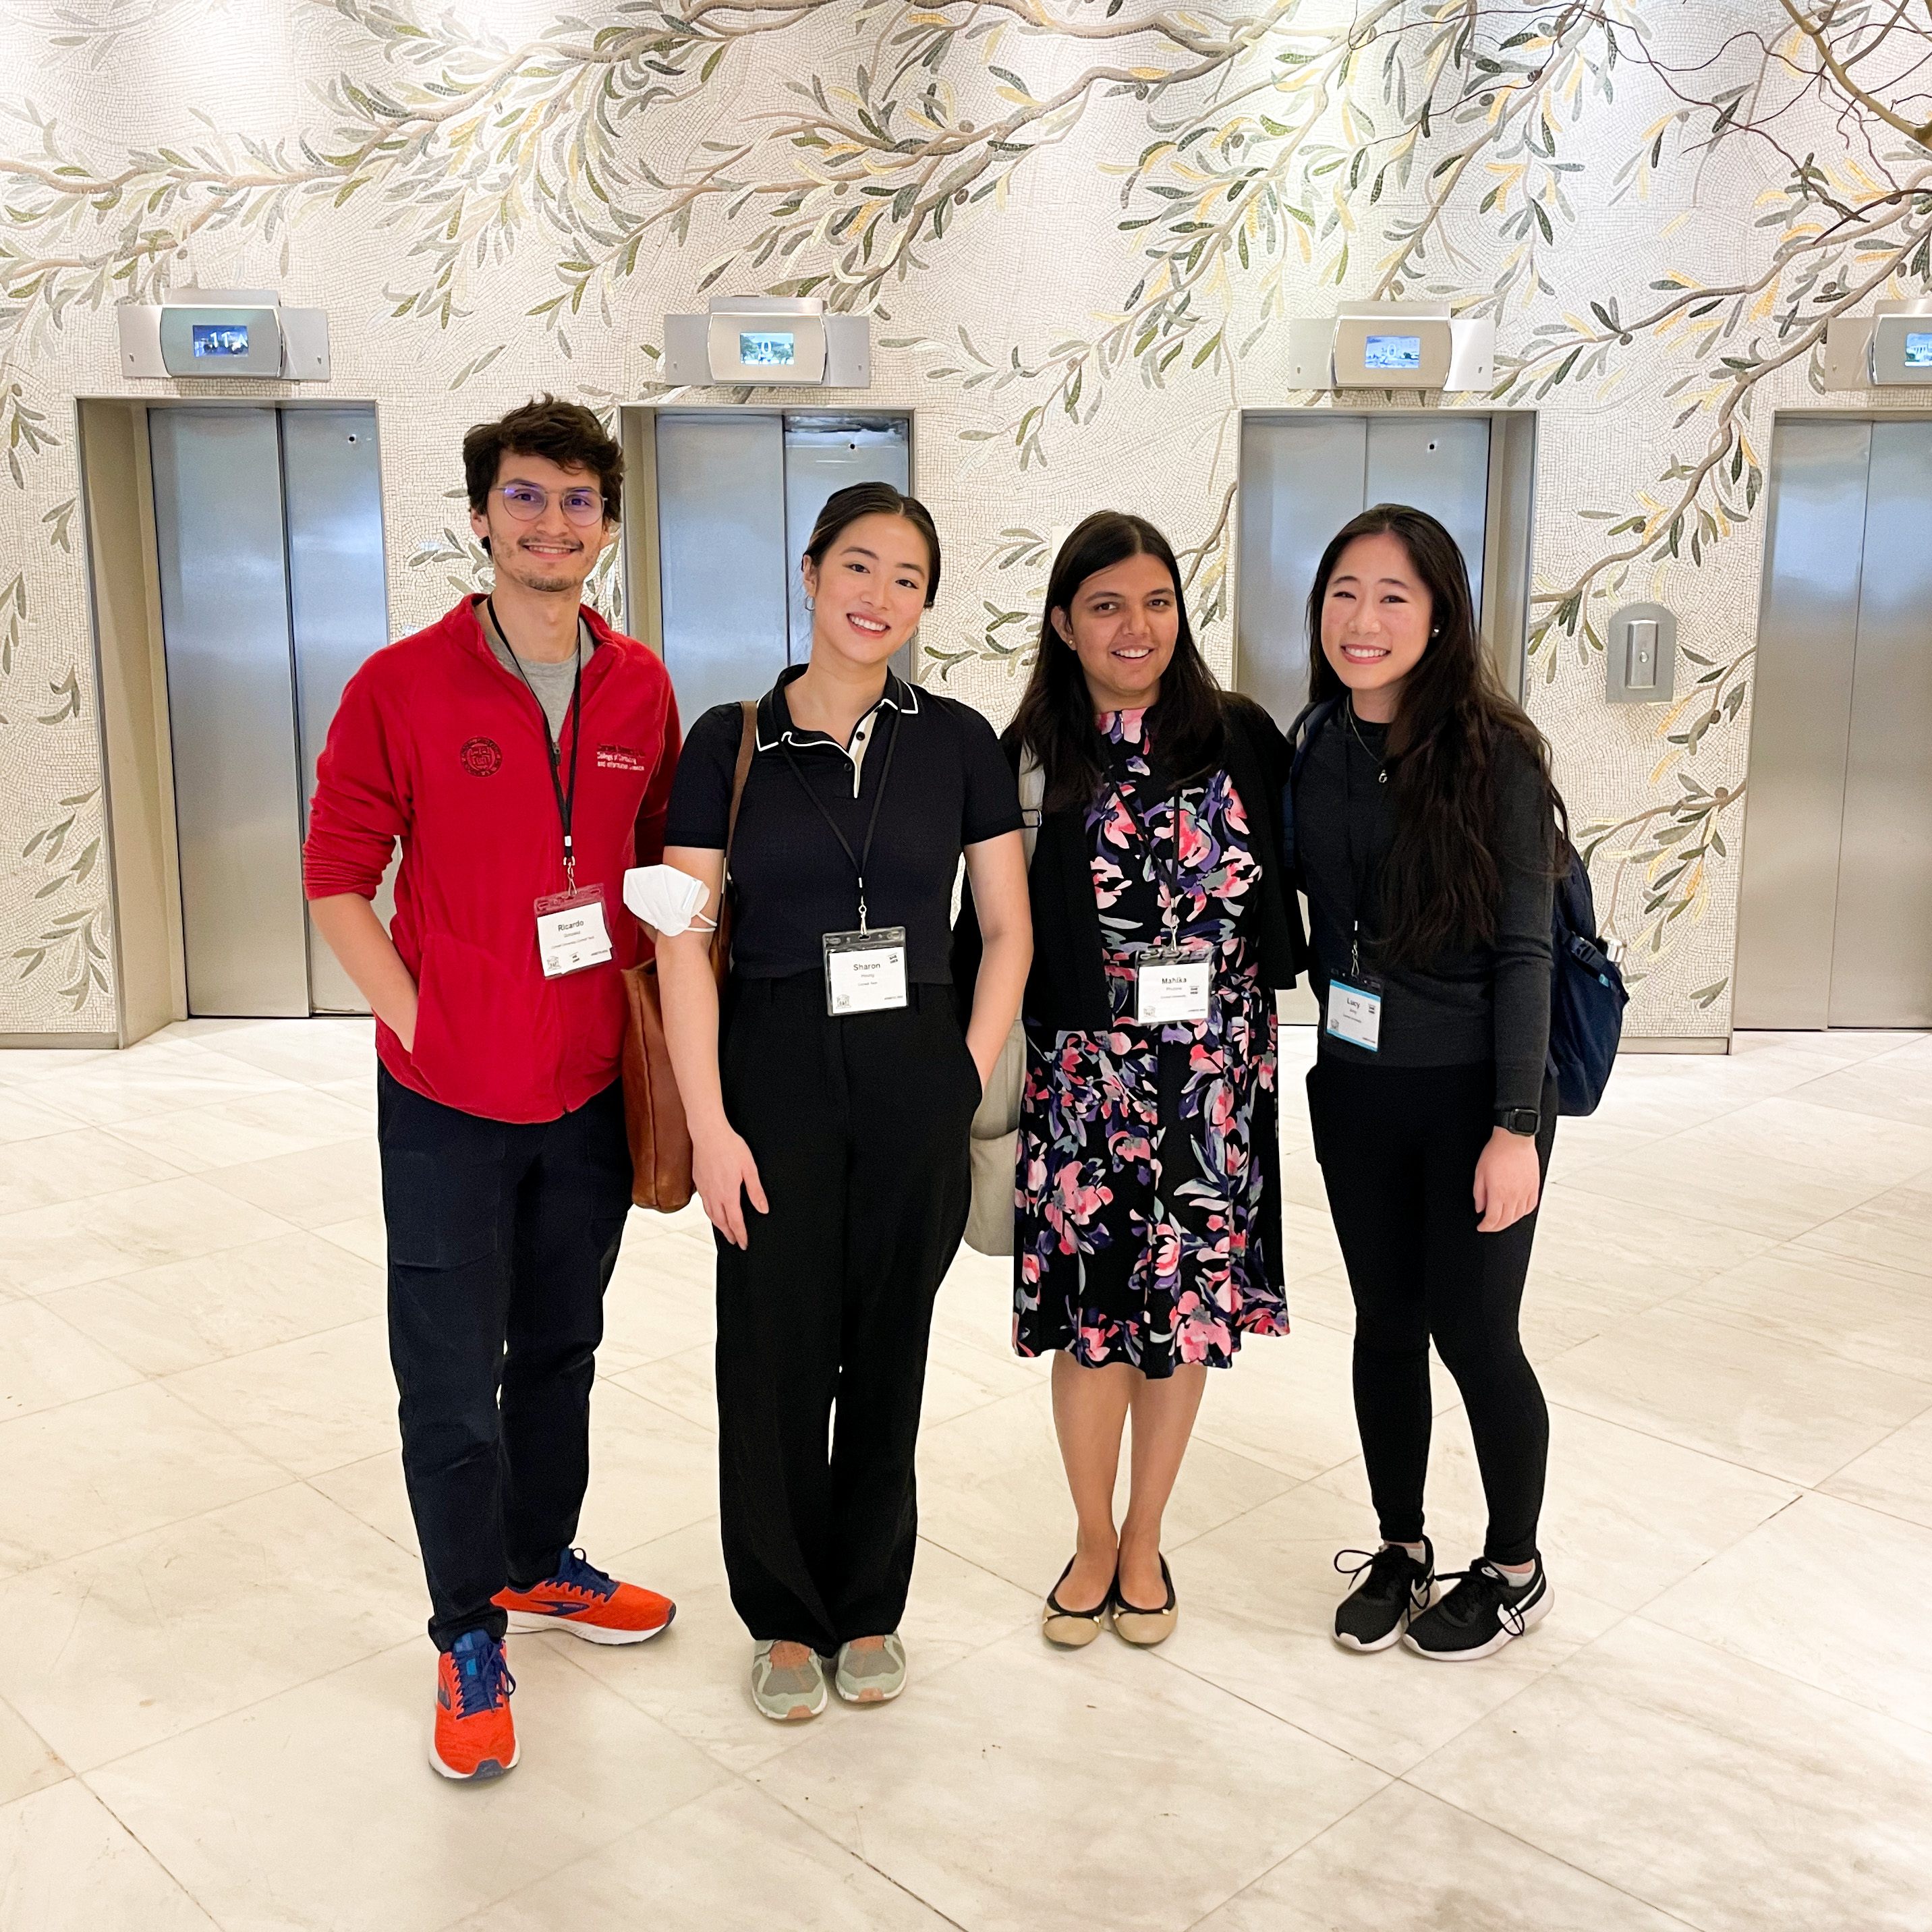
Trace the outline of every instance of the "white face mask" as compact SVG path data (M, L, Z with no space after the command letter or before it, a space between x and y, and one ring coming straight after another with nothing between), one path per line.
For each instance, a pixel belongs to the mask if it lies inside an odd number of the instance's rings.
M622 896L625 904L642 922L661 935L676 936L693 926L710 894L704 882L665 863L628 869L623 878ZM712 929L712 922L704 921L704 929Z

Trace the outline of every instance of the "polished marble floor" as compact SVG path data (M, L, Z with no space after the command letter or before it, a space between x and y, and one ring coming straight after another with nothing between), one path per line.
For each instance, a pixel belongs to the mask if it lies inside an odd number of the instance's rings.
M1558 1608L1530 1637L1471 1667L1341 1653L1327 1639L1335 1549L1372 1536L1348 1400L1348 1304L1295 1095L1287 1108L1294 1336L1251 1345L1213 1385L1168 1522L1181 1626L1160 1652L1048 1650L1035 1612L1071 1546L1043 1368L1010 1357L1004 1268L966 1256L943 1290L920 1451L924 1538L906 1630L914 1678L901 1702L781 1730L753 1713L717 1550L709 1235L700 1219L634 1216L610 1303L584 1538L596 1560L676 1594L681 1616L662 1641L616 1652L550 1635L512 1640L522 1766L491 1786L451 1787L424 1766L432 1674L385 1352L370 1034L359 1022L200 1022L178 1026L123 1055L0 1053L0 1918L6 1932L292 1928L397 1932L765 1928L1282 1932L1363 1928L1737 1932L1932 1925L1932 1038L1886 1034L1744 1036L1732 1058L1625 1058L1599 1117L1562 1128L1525 1324L1554 1412L1545 1548ZM1480 1498L1454 1388L1441 1376L1432 1526L1447 1565L1475 1552Z

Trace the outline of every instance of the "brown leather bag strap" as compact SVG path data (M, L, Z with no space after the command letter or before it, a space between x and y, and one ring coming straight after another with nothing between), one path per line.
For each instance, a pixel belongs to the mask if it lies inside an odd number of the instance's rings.
M708 950L715 973L720 971L719 951L727 928L725 899L729 887L730 859L742 798L756 744L757 704L753 700L741 700L742 724L741 738L735 765L719 895L719 904Z
M742 721L741 737L734 771L724 853L725 873L728 877L730 852L743 794L755 748L757 705L752 700L740 701Z

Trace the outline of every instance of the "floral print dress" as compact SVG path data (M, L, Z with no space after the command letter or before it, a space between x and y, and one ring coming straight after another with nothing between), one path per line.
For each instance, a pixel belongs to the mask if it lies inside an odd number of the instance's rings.
M1286 1334L1286 1306L1263 1239L1264 1156L1256 1131L1274 1132L1277 1029L1272 994L1260 979L1256 945L1238 932L1244 909L1258 896L1261 871L1243 802L1225 770L1188 786L1177 808L1174 786L1150 766L1142 711L1101 716L1114 769L1086 818L1114 1025L1107 1033L1059 1032L1048 1042L1030 1030L1018 1154L1014 1343L1022 1356L1067 1349L1088 1366L1123 1361L1161 1378L1180 1363L1229 1366L1244 1334ZM1172 929L1186 950L1214 952L1207 1018L1144 1025L1135 1022L1135 956L1143 946L1166 944Z

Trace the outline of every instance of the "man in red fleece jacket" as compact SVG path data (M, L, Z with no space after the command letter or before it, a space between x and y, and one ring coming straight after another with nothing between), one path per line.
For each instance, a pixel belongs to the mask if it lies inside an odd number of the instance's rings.
M463 446L472 528L491 554L495 589L370 658L348 685L321 758L305 852L305 886L316 925L376 1013L391 1353L398 1387L405 1473L429 1586L440 1671L431 1765L453 1779L500 1776L517 1760L505 1633L559 1626L598 1642L640 1642L668 1627L675 1606L656 1593L612 1580L572 1548L588 1474L589 1403L603 1307L629 1206L632 1184L619 1068L626 1012L619 970L638 958L642 937L620 897L625 868L658 862L680 733L669 679L657 656L581 605L582 586L617 524L622 452L590 410L548 396L470 431ZM399 839L394 920L386 933L370 904Z

